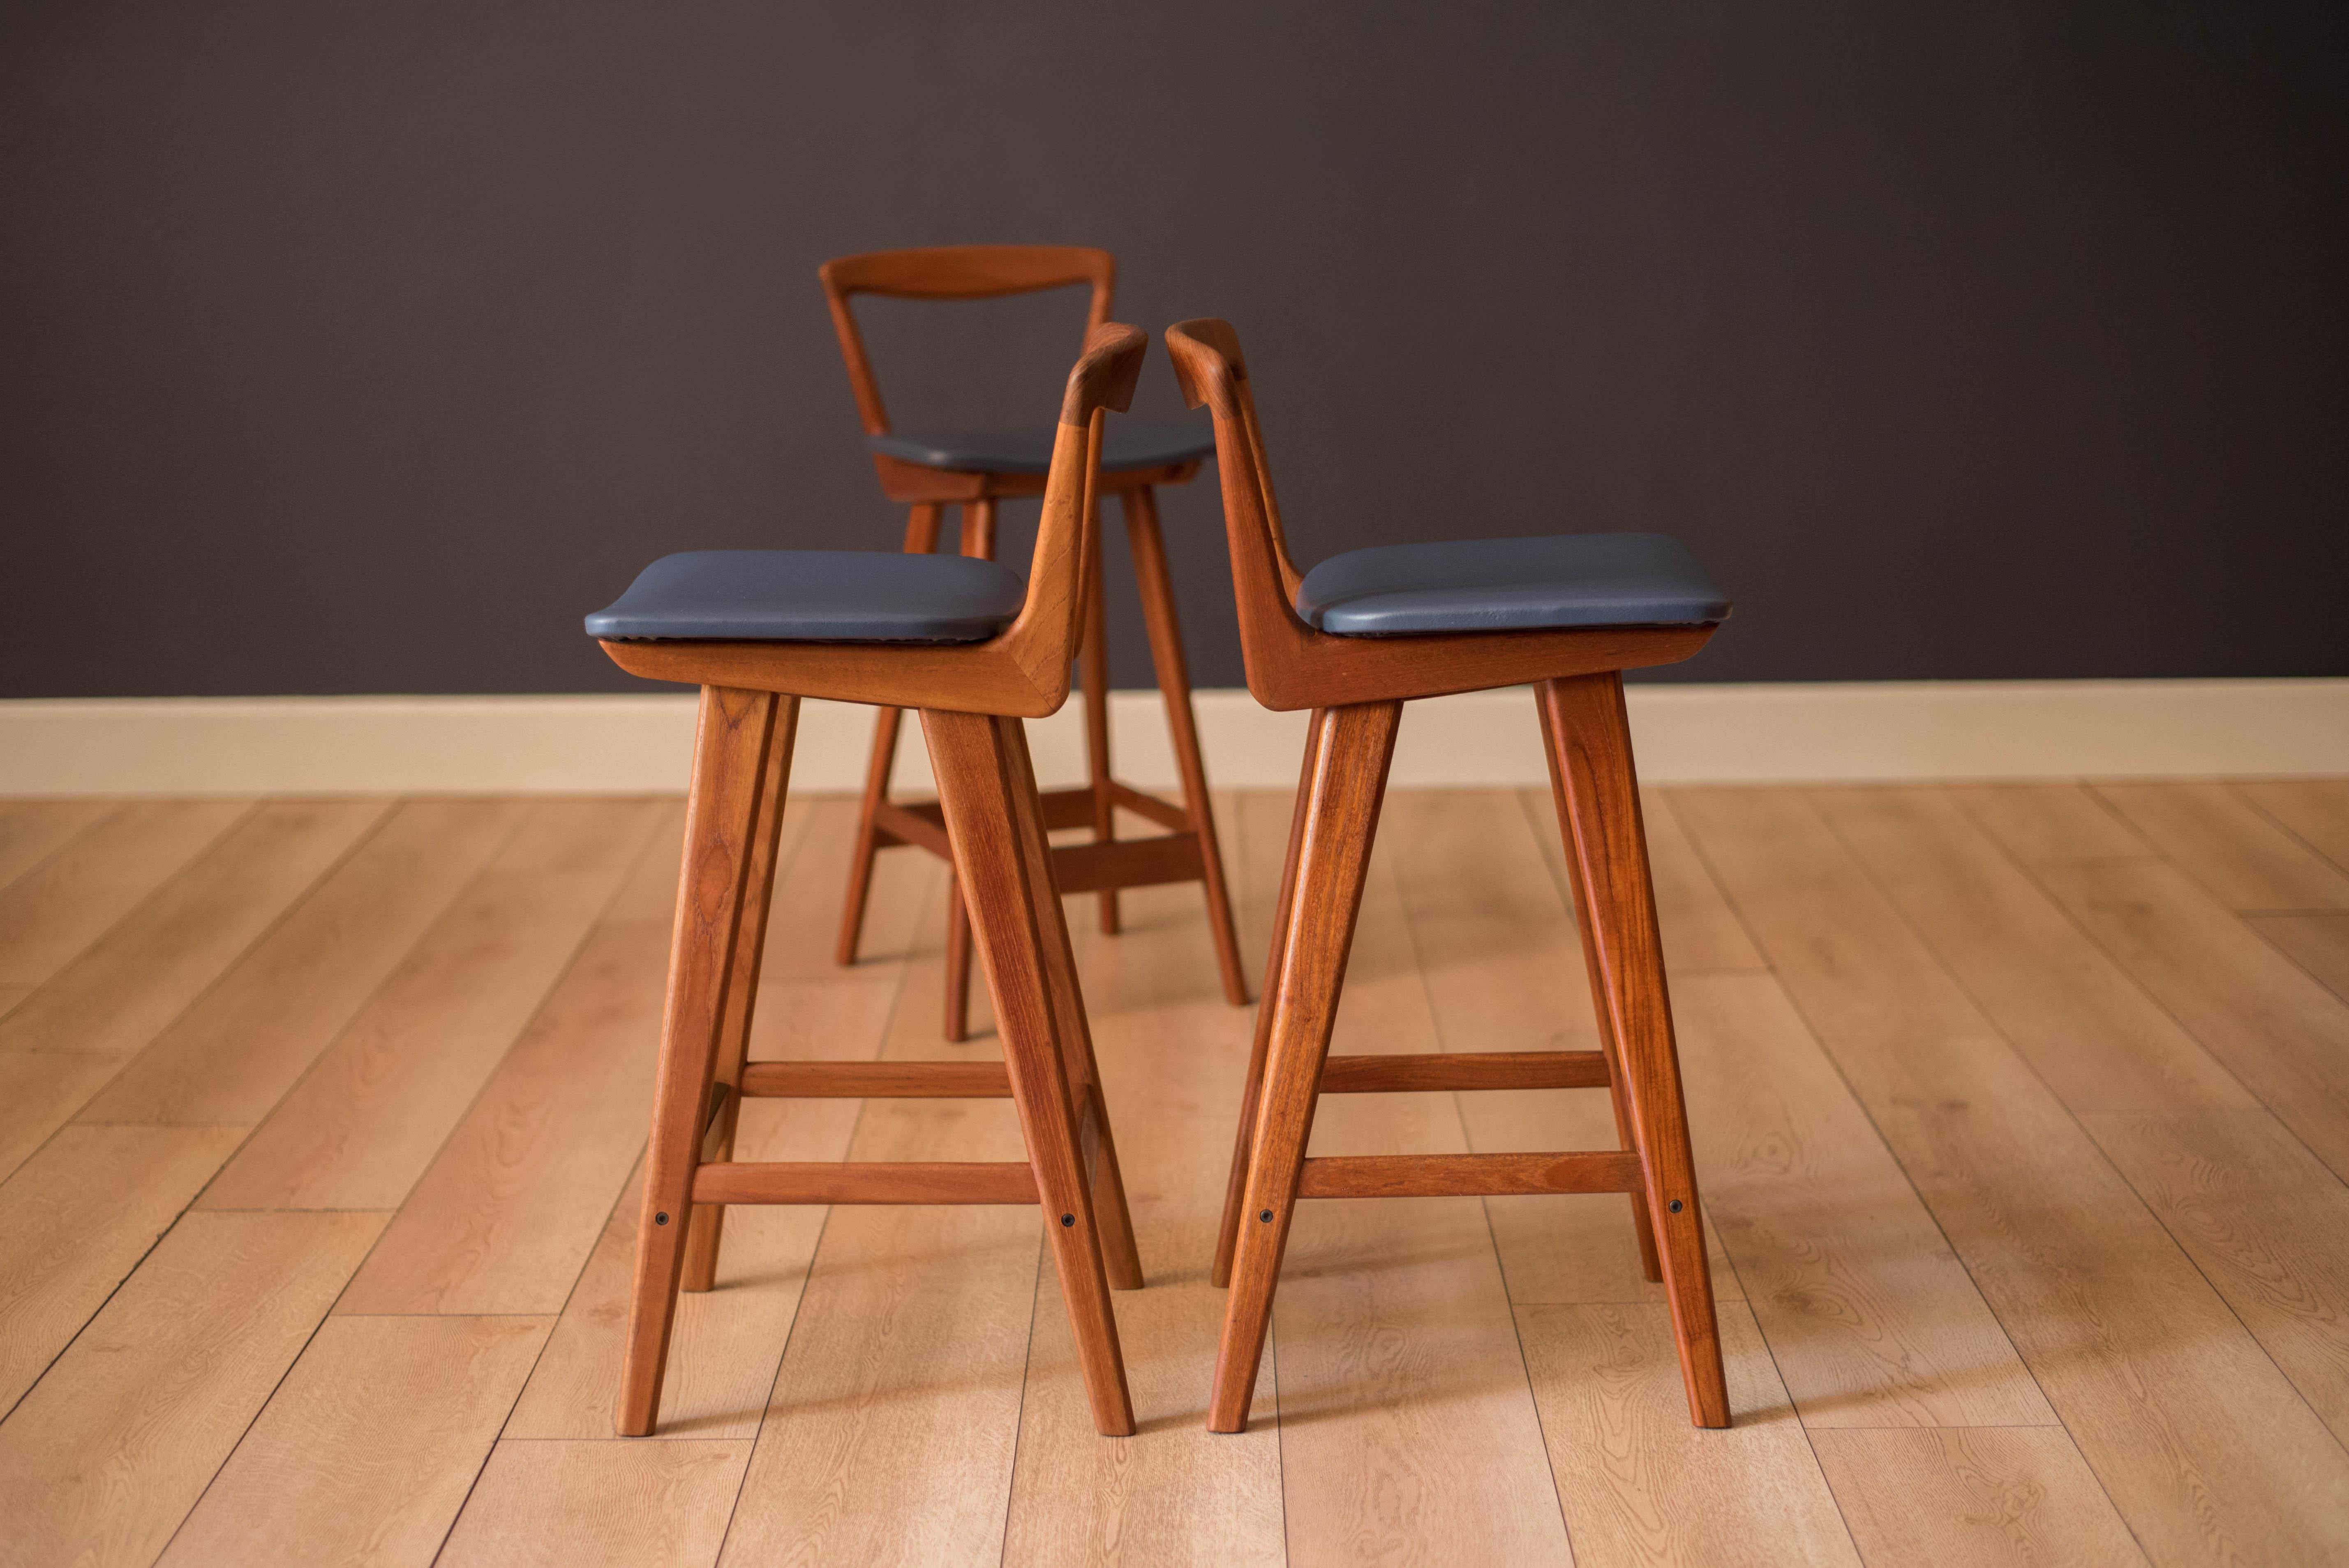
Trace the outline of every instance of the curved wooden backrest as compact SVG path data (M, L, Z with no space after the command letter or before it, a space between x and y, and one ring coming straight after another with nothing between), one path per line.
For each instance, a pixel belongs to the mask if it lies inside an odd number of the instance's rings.
M1226 322L1205 317L1175 325L1164 335L1185 401L1212 409L1247 685L1258 702L1277 712L1406 699L1670 663L1689 657L1714 633L1714 624L1566 627L1536 631L1463 632L1395 637L1331 635L1312 629L1294 610L1300 576L1289 556L1238 335Z
M866 434L887 434L890 426L852 309L852 298L860 293L903 298L951 300L998 297L1084 284L1092 289L1087 319L1088 336L1108 323L1114 291L1115 262L1111 253L1090 246L965 245L918 248L863 253L828 261L818 269Z
M1070 372L1043 494L1041 518L1021 609L1010 625L978 644L891 644L674 639L606 640L605 650L622 668L648 678L867 703L1023 717L1045 717L1060 709L1069 694L1082 614L1105 414L1128 407L1149 342L1139 328L1105 323L1089 333L1083 354Z
M1311 634L1292 609L1300 575L1289 556L1246 366L1236 331L1224 320L1200 317L1168 327L1164 336L1187 407L1209 406L1216 433L1218 462L1244 646L1252 670L1269 653L1290 646L1297 634Z
M1149 343L1145 334L1131 325L1108 322L1089 331L1083 354L1068 377L1022 611L996 641L1042 692L1057 691L1052 708L1066 697L1081 622L1091 531L1086 524L1095 507L1105 410L1123 412L1129 407Z

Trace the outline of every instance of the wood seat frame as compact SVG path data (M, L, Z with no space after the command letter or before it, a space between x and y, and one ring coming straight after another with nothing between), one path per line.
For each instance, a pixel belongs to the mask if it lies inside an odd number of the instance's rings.
M657 1423L677 1291L712 1288L726 1205L735 1203L1041 1203L1096 1427L1108 1436L1132 1433L1133 1415L1108 1290L1139 1288L1141 1271L1021 719L1052 714L1067 700L1092 531L1085 525L1106 410L1126 408L1148 340L1132 326L1096 326L1067 387L1023 609L999 636L971 645L830 644L706 640L604 641L618 665L644 677L699 685L701 700L616 1424L622 1435L647 1435ZM746 1058L799 702L809 696L919 709L939 785L939 812L1004 1042L1002 1063L748 1062ZM1007 1097L1015 1102L1030 1158L1011 1162L773 1163L732 1161L739 1107L744 1097Z
M1180 804L1123 784L1112 776L1108 726L1108 673L1099 549L1089 548L1081 652L1089 783L1042 796L1048 829L1090 827L1093 842L1056 846L1052 851L1062 891L1098 892L1101 930L1118 932L1120 888L1192 881L1202 882L1223 985L1235 1006L1249 1002L1200 749L1187 671L1154 496L1155 486L1189 482L1201 465L1191 461L1100 474L1096 490L1117 495L1122 504L1150 644L1182 786ZM819 270L861 419L868 436L886 435L891 427L853 310L855 294L940 300L995 297L1081 284L1091 288L1087 331L1109 320L1116 268L1109 252L1085 247L978 245L898 250L834 259ZM1042 494L1044 477L1028 473L941 469L876 452L872 456L885 495L910 507L904 550L926 553L936 546L944 505L960 506L962 554L995 557L998 500ZM881 848L906 843L951 858L937 804L893 800L887 789L900 735L901 710L885 707L877 717L836 954L843 965L855 962L875 855ZM962 900L949 897L944 1034L952 1042L967 1037L969 984L968 920ZM1115 813L1121 807L1166 830L1140 840L1117 839Z
M1288 552L1239 341L1228 323L1203 318L1170 327L1165 335L1187 403L1212 409L1249 690L1268 709L1313 709L1212 1278L1229 1289L1207 1424L1219 1432L1244 1430L1296 1200L1303 1198L1627 1191L1647 1277L1665 1284L1692 1419L1700 1427L1726 1427L1730 1417L1619 672L1687 658L1713 634L1713 625L1626 627L1367 638L1322 634L1293 611L1299 575ZM1525 683L1534 684L1599 1023L1601 1051L1331 1057L1330 1043L1403 700ZM1607 1151L1318 1158L1304 1155L1320 1093L1580 1087L1610 1090L1621 1147Z

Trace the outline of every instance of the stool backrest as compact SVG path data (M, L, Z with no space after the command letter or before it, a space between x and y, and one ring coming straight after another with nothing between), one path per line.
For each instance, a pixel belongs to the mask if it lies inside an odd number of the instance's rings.
M1292 655L1299 641L1315 637L1293 609L1300 575L1288 554L1248 377L1237 333L1226 321L1200 317L1167 328L1166 341L1187 407L1209 407L1216 436L1217 459L1244 650L1253 686L1260 667Z
M1092 290L1087 319L1088 336L1110 320L1116 266L1111 253L1094 248L1064 246L969 245L917 248L865 253L830 260L818 269L866 435L886 435L891 428L851 306L857 294L918 299L968 299L999 297L1088 283Z
M1094 511L1105 410L1123 411L1129 407L1149 342L1145 334L1130 325L1108 322L1089 331L1084 352L1068 377L1021 612L998 642L1041 692L1058 688L1059 700L1066 697L1081 626L1092 530L1085 525Z

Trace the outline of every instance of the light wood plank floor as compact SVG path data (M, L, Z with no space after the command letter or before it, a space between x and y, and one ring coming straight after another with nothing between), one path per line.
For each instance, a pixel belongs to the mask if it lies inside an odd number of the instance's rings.
M1201 1429L1221 1299L1205 1279L1251 1019L1222 1003L1195 889L1129 893L1126 935L1100 937L1087 899L1071 909L1151 1285L1117 1300L1141 1435L1095 1437L1033 1210L736 1211L718 1291L684 1303L659 1439L614 1439L608 1418L682 812L676 800L0 801L0 1563L2311 1563L2349 1557L2349 781L1653 790L1650 820L1737 1424L1723 1433L1688 1427L1661 1292L1643 1279L1619 1197L1319 1202L1301 1211L1249 1434ZM1338 1032L1350 1052L1593 1047L1588 1000L1547 794L1401 791L1390 801ZM884 856L863 965L830 965L852 806L811 797L790 810L755 1056L983 1059L993 1042L939 1043L942 868L908 851ZM1320 1153L1589 1147L1612 1142L1604 1095L1339 1097L1315 1133ZM744 1111L746 1159L1016 1159L1008 1104L755 1102ZM1219 801L1250 950L1265 942L1289 803L1251 793Z

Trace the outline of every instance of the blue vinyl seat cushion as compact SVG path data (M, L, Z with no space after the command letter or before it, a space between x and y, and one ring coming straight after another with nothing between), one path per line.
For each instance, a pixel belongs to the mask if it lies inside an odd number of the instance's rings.
M1048 473L1055 438L1053 426L1034 428L983 431L901 431L867 438L870 449L923 467L963 472ZM1216 450L1212 428L1206 425L1119 419L1106 423L1102 469L1111 472L1162 467L1209 456Z
M995 562L953 555L811 551L702 551L666 555L645 569L618 600L585 619L587 634L601 639L691 638L829 642L969 643L990 638L1018 617L1026 588L1020 576Z
M1729 615L1731 603L1678 541L1658 533L1613 532L1378 546L1346 552L1321 562L1302 578L1295 602L1299 617L1321 632L1340 635L1392 635L1719 622Z

